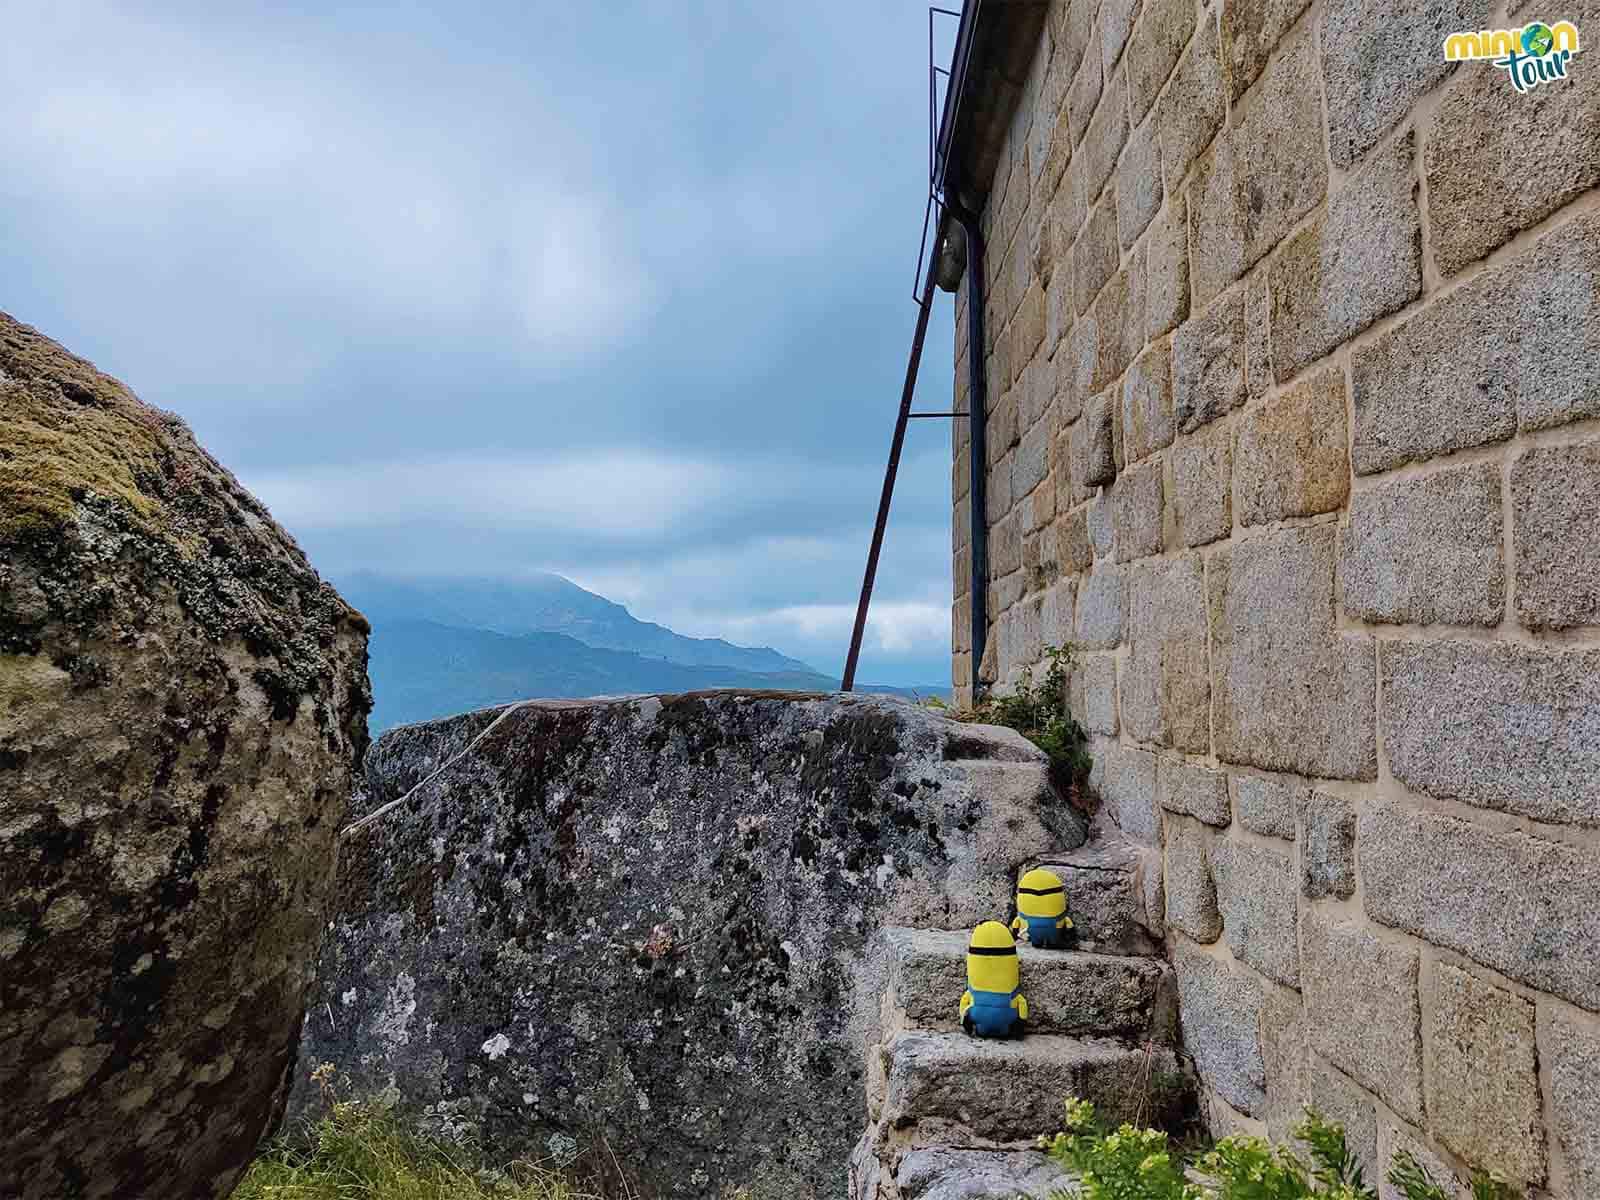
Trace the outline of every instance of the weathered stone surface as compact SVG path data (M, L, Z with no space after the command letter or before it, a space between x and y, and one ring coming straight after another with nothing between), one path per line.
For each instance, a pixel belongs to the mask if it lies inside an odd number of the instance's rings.
M1118 731L1117 666L1115 658L1109 655L1088 655L1079 660L1073 673L1071 684L1072 710L1088 732L1115 736Z
M990 531L989 541L990 569L993 577L1002 577L1019 570L1021 563L1021 541L1020 514L1012 507L1004 517L995 522Z
M1331 1064L1312 1053L1308 1058L1305 1102L1314 1105L1323 1116L1344 1127L1347 1144L1363 1166L1366 1179L1371 1183L1386 1174L1387 1166L1379 1156L1376 1112L1373 1098Z
M1157 800L1157 768L1155 754L1109 741L1095 748L1090 786L1099 796L1102 810L1128 838L1146 845L1159 845L1161 836L1161 818Z
M1546 1163L1535 1037L1535 1008L1533 1003L1486 982L1446 962L1434 967L1432 1032L1428 1041L1427 1104L1434 1135L1461 1158L1518 1185L1545 1179Z
M977 1039L964 1034L908 1032L898 1035L887 1048L892 1057L882 1127L913 1125L912 1144L951 1143L980 1147L1034 1142L1041 1130L1060 1127L1063 1097L1075 1095L1092 1101L1101 1114L1113 1122L1140 1120L1158 1124L1179 1119L1188 1094L1175 1052L1165 1047L1140 1047L1109 1039L1038 1035L1019 1040ZM1164 1091L1154 1091L1149 1084L1155 1071L1178 1084Z
M1098 54L1085 54L1067 91L1066 104L1068 126L1073 145L1081 153L1081 144L1101 96L1103 73L1101 58Z
M1362 811L1358 833L1365 909L1372 918L1463 954L1532 987L1548 991L1593 1010L1600 1010L1600 916L1592 901L1600 885L1600 869L1592 853L1511 831L1493 831L1447 816L1422 812L1389 801L1371 800Z
M1327 193L1327 167L1322 151L1321 104L1314 44L1304 38L1269 67L1259 87L1235 109L1232 128L1197 162L1190 197L1191 272L1195 303L1204 306L1263 258Z
M1173 966L1178 979L1184 1043L1194 1057L1201 1079L1238 1110L1257 1116L1265 1106L1265 1071L1260 1040L1261 995L1258 985L1225 963L1179 941L1173 952Z
M1084 167L1083 180L1086 198L1092 200L1109 181L1129 132L1126 87L1124 73L1119 71L1107 77L1099 104L1091 120L1086 137L1078 152L1082 156Z
M1595 1113L1600 1110L1600 1029L1593 1020L1583 1021L1556 1005L1544 1005L1539 1015L1541 1050L1550 1060L1550 1136L1560 1147L1569 1169L1572 1194L1580 1196L1600 1195L1600 1139L1595 1138Z
M1551 649L1472 642L1410 643L1392 642L1383 645L1384 733L1393 776L1414 790L1554 823L1600 824L1600 685L1600 651Z
M1191 815L1210 825L1224 827L1232 822L1226 774L1204 767L1193 766L1168 758L1163 758L1160 765L1159 778L1160 803L1167 811Z
M1116 168L1116 188L1118 227L1123 248L1129 247L1143 233L1161 206L1163 197L1160 159L1155 120L1151 118L1132 131L1128 138L1127 148Z
M1025 497L1044 481L1047 473L1049 440L1051 435L1050 422L1046 420L1035 420L1022 437L1013 457L1011 467L1011 492L1016 497Z
M1138 465L1123 472L1106 494L1111 503L1116 542L1114 554L1119 562L1161 553L1163 531L1163 472L1161 463L1157 461Z
M1600 441L1580 445L1536 448L1522 453L1512 467L1511 483L1517 575L1516 602L1518 620L1534 629L1558 629L1600 624Z
M1321 526L1273 531L1229 545L1210 558L1207 575L1214 670L1213 719L1217 755L1225 760L1272 770L1335 778L1372 779L1377 774L1373 708L1375 665L1371 640L1338 634L1333 627L1334 529Z
M1124 569L1108 565L1098 567L1083 579L1079 588L1076 618L1075 641L1085 649L1112 649L1121 643L1127 607L1126 579Z
M1268 270L1259 270L1246 282L1245 315L1245 370L1247 395L1253 400L1264 396L1274 381L1270 341L1271 327L1271 293Z
M1380 0L1334 0L1324 9L1321 35L1327 98L1329 152L1336 166L1347 168L1405 116L1417 99L1451 71L1440 50L1446 36L1454 31L1483 29L1491 24L1489 0L1432 0L1401 28L1385 32L1381 27L1390 11ZM1513 89L1483 89L1483 78L1470 70L1460 74L1458 85L1482 92ZM1441 129L1461 128L1455 121L1441 123Z
M1139 10L1139 0L1103 0L1097 9L1098 26L1101 37L1104 70L1109 74L1118 61L1133 29L1135 18Z
M1357 825L1354 807L1343 797L1308 789L1303 795L1297 816L1301 866L1301 894L1309 899L1334 898L1347 899L1355 894L1355 857Z
M1098 836L1074 851L1053 853L1022 866L1024 870L1036 865L1046 866L1063 879L1081 948L1098 953L1136 955L1161 954L1159 943L1151 935L1162 928L1162 913L1146 906L1147 883L1151 875L1160 877L1159 863L1148 867L1138 846L1124 840Z
M1075 580L1063 579L1047 587L1043 594L1040 619L1042 645L1060 646L1070 642L1075 604Z
M1600 287L1600 216L1587 216L1547 233L1519 260L1484 272L1354 354L1352 369L1357 424L1354 452L1357 471L1366 473L1510 437L1518 429L1541 429L1600 414L1600 321L1594 320L1596 290ZM1551 370L1551 362L1562 362L1564 370Z
M1116 476L1113 424L1117 398L1115 393L1107 391L1096 395L1087 402L1079 438L1075 445L1074 474L1086 489L1112 483Z
M884 925L965 925L1006 910L1015 863L1084 834L1083 821L1049 789L1042 753L1012 731L957 723L890 699L723 693L617 701L536 702L503 711L486 738L486 713L392 731L373 749L367 778L375 810L341 845L341 905L322 954L313 1012L336 1011L337 1027L314 1016L306 1026L303 1062L331 1061L363 1091L394 1086L407 1107L451 1099L460 1122L513 1153L558 1130L597 1129L664 1194L703 1195L733 1184L796 1197L840 1194L865 1098L858 1056L875 1038L886 960L871 936ZM460 760L395 808L382 808L457 755ZM716 1044L716 1056L686 1050Z
M1059 514L1056 521L1056 538L1057 560L1063 572L1076 572L1087 570L1092 562L1092 554L1089 543L1086 522L1086 511L1082 508Z
M1103 560L1114 558L1115 536L1111 502L1103 494L1090 502L1086 509L1088 534L1096 560Z
M1092 211L1074 249L1073 255L1075 308L1080 315L1087 310L1106 282L1116 271L1119 259L1116 196L1113 188Z
M1236 477L1239 496L1239 518L1242 525L1262 524L1290 517L1303 517L1341 509L1350 491L1344 371L1335 366L1288 389L1266 403L1247 410L1240 419Z
M1292 860L1284 853L1220 837L1212 846L1211 861L1224 928L1224 938L1235 956L1273 980L1291 987L1299 987L1300 969L1296 927L1298 879Z
M1200 557L1189 555L1142 565L1130 576L1128 634L1130 652L1122 678L1122 715L1125 728L1134 739L1194 753L1210 752L1210 674L1207 641L1205 584Z
M1209 16L1201 21L1172 75L1166 91L1157 104L1157 121L1160 132L1166 193L1172 195L1180 191L1179 184L1200 152L1206 148L1222 125L1226 106L1226 96L1216 21Z
M1421 235L1412 164L1415 135L1409 132L1381 151L1365 170L1350 179L1331 198L1323 215L1293 237L1271 261L1272 355L1279 382L1287 380L1384 316L1397 311L1421 294Z
M186 426L33 330L0 313L0 815L0 1075L7 1097L0 1123L0 1194L20 1200L181 1195L227 1197L280 1111L332 885L336 833L367 738L366 622L322 581L264 507L198 445Z
M1112 276L1096 300L1091 312L1097 335L1094 387L1098 388L1112 386L1128 367L1144 344L1143 334L1146 281L1144 252L1142 246L1133 252L1127 265Z
M1232 491L1233 427L1220 425L1179 441L1171 454L1173 482L1173 510L1178 538L1184 546L1197 546L1231 536L1233 523Z
M1282 1143L1290 1141L1290 1130L1304 1115L1302 1096L1308 1092L1309 1036L1302 998L1297 992L1283 987L1264 988L1261 1021L1261 1039L1266 1075L1266 1102L1263 1116L1271 1140Z
M1600 128L1592 117L1600 108L1600 75L1584 68L1582 52L1573 58L1567 78L1519 93L1499 71L1492 88L1471 68L1459 71L1435 116L1426 157L1433 253L1441 271L1449 276L1499 247L1520 231L1531 227L1600 182ZM1560 18L1574 21L1581 32L1600 21L1600 5L1591 0L1563 8ZM1456 0L1484 10L1486 0ZM1487 26L1468 22L1452 29L1480 29ZM1529 179L1540 179L1539 187L1526 186Z
M1447 1200L1472 1200L1469 1190L1457 1176L1452 1167L1411 1131L1386 1114L1380 1113L1377 1124L1378 1161L1382 1168L1373 1177L1378 1189L1379 1200L1407 1200L1405 1193L1388 1179L1388 1166L1399 1151L1407 1151L1427 1173L1435 1185L1443 1189Z
M1309 5L1309 0L1225 0L1221 7L1221 45L1232 98L1237 100L1265 68L1270 52Z
M1173 71L1194 28L1196 8L1183 0L1145 0L1127 51L1127 65L1130 109L1134 122L1142 122L1151 109L1160 90Z
M1422 1114L1422 1070L1418 983L1419 961L1417 950L1387 943L1360 926L1335 922L1311 908L1302 915L1302 983L1314 1050L1375 1093L1397 1112L1416 1121Z
M1033 279L1023 295L1018 309L1013 319L1013 361L1015 369L1020 373L1032 359L1042 343L1045 329L1045 301L1043 288L1037 279Z
M1504 612L1504 582L1500 468L1485 464L1448 470L1416 479L1401 479L1356 494L1351 501L1349 523L1341 538L1340 601L1347 613L1369 622L1497 626Z
M1215 943L1222 931L1222 917L1219 909L1215 881L1211 870L1210 853L1213 836L1201 822L1182 816L1167 819L1166 832L1164 882L1165 916L1167 924L1201 943Z
M1171 1017L1170 972L1163 962L1143 957L1076 952L1070 954L1033 948L1025 939L1017 943L1021 984L1030 1006L1028 1033L1169 1037L1173 1031L1163 1025ZM886 1037L903 1028L953 1032L959 1028L957 1001L966 986L966 960L969 932L890 927L882 933L889 952L889 980L884 1002Z
M1244 360L1244 295L1242 288L1214 302L1207 310L1179 326L1172 340L1175 417L1182 432L1188 433L1245 403Z
M1149 265L1146 324L1148 338L1157 338L1175 328L1188 318L1190 297L1187 232L1187 203L1185 194L1172 195L1152 226L1147 240Z
M1077 72L1084 60L1084 53L1095 41L1093 24L1094 8L1092 4L1070 3L1051 6L1051 35L1055 50L1055 60L1052 64L1052 70L1064 72L1070 76Z
M1040 1200L1072 1191L1073 1177L1046 1155L1036 1150L1006 1152L933 1147L912 1150L902 1157L894 1177L901 1200L1015 1200L1019 1197Z
M1305 803L1307 788L1284 780L1260 776L1239 774L1233 777L1239 821L1242 826L1254 833L1290 840L1296 839L1298 809Z
M1164 340L1151 346L1135 360L1124 379L1121 391L1123 461L1129 464L1136 463L1172 443L1175 432L1172 395L1170 343Z

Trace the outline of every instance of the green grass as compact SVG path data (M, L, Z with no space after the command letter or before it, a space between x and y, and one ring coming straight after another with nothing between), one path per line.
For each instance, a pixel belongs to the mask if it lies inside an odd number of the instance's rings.
M425 1137L378 1105L341 1101L303 1138L277 1140L262 1151L235 1192L233 1200L627 1200L629 1189L582 1179L571 1170L523 1160L494 1165L478 1152Z

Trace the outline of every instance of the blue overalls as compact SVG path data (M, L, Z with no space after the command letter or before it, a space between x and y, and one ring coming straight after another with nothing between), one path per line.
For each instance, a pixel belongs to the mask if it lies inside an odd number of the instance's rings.
M1012 1033L1019 1016L1018 1010L1012 1007L1012 1000L1021 992L1019 988L1006 993L969 989L973 1002L966 1015L972 1020L973 1032L982 1037L1007 1037Z
M1034 948L1067 948L1071 943L1071 926L1057 927L1061 917L1040 917L1021 915L1028 929L1028 941Z

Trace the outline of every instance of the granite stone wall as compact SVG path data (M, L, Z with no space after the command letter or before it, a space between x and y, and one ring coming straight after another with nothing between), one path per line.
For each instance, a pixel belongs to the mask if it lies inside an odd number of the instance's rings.
M1445 64L1446 33L1565 19L1600 40L1600 0L1541 10L1523 2L1324 0L1073 0L1053 2L982 213L987 243L987 344L968 344L966 287L958 295L956 406L966 410L968 354L986 354L990 628L983 662L971 661L967 432L954 423L954 625L957 695L1014 685L1052 643L1080 648L1070 703L1091 734L1101 800L1129 836L1164 851L1168 939L1214 1127L1283 1134L1307 1098L1346 1123L1370 1160L1407 1146L1437 1165L1485 1167L1560 1200L1600 1196L1600 310L1600 55L1576 54L1567 77L1521 93L1490 63Z

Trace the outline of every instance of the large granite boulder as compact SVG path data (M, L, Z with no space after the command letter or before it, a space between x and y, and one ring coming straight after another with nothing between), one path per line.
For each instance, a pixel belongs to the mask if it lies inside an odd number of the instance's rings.
M1045 756L1013 731L956 723L908 703L881 698L719 692L613 701L533 703L390 731L368 755L366 814L352 826L341 851L340 899L308 1013L296 1107L315 1108L309 1072L329 1061L356 1093L388 1095L447 1132L475 1134L505 1153L541 1155L600 1137L652 1195L711 1197L742 1185L757 1197L843 1196L848 1156L866 1117L864 1049L877 1040L887 961L882 926L961 927L1008 912L1016 866L1039 852L1081 844L1086 820L1052 792Z
M182 425L44 337L0 314L0 1090L0 1197L225 1197L282 1107L334 871L337 832L346 815L351 779L366 746L366 624L311 569L294 543Z

